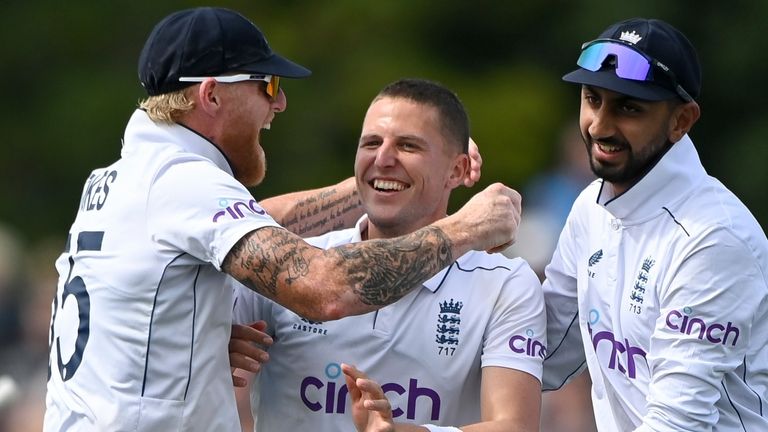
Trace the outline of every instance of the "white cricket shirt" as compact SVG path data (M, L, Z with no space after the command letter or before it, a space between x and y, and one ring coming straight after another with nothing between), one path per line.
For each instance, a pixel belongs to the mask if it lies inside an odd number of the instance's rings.
M462 425L480 421L480 387L482 366L499 366L520 370L540 379L545 346L545 314L540 281L525 261L483 252L469 252L397 302L378 311L328 322L311 322L241 286L236 289L235 319L242 324L264 319L275 342L269 349L270 359L257 376L259 381L252 390L252 403L258 431L312 431L327 432L354 431L346 385L339 365L343 362L353 364L381 384L392 404L395 421L421 424ZM364 216L355 228L330 233L307 241L319 247L328 248L358 241L368 219Z
M574 204L550 265L546 268L545 297L547 301L549 352L545 365L544 389L558 388L586 362L593 382L592 395L596 420L600 431L768 431L768 240L749 210L717 180L707 175L688 135L683 138L635 185L619 197L612 197L610 188L598 180L585 189Z
M247 189L234 179L224 155L210 142L185 127L154 124L142 110L135 111L126 128L121 159L109 167L93 171L86 182L77 215L69 233L66 249L56 262L60 277L53 305L49 377L44 431L240 431L229 367L228 346L231 327L232 279L218 270L228 251L244 234L261 227L278 225L256 202Z

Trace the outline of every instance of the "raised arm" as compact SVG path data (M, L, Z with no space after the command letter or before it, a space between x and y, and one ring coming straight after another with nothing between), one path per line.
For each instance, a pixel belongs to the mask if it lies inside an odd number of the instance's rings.
M322 234L330 231L353 226L363 213L362 206L358 196L354 178L351 177L337 184L322 188L285 194L263 200L259 203L277 222L290 231L302 237L308 237Z
M369 312L394 302L469 250L502 250L514 241L520 218L520 194L500 184L494 184L476 195L456 213L408 235L391 239L367 241L325 250L312 247L294 234L280 228L266 227L253 231L242 238L226 256L222 269L245 285L308 319L323 321Z

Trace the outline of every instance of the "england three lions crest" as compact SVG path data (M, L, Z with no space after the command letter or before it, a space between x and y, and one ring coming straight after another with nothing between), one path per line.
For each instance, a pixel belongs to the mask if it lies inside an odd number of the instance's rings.
M459 344L459 339L461 319L461 310L464 304L459 301L455 301L451 297L450 301L444 301L439 304L439 312L437 317L436 340L439 355L453 356Z

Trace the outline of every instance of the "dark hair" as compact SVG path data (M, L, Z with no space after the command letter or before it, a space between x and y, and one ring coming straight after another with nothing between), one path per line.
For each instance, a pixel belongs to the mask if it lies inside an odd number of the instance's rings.
M467 154L470 134L469 129L469 120L463 105L455 93L438 83L427 80L407 78L398 80L385 86L379 93L374 100L384 97L403 98L411 100L417 103L434 107L438 111L443 133L448 141L460 148L463 153Z

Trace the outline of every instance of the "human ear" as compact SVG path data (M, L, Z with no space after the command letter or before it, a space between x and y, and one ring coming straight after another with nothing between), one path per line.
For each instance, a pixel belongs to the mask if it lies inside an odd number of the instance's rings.
M201 109L209 115L214 116L221 106L221 99L219 93L219 87L217 82L213 78L209 78L200 83L197 94Z
M469 157L467 154L461 153L454 158L450 174L447 181L447 186L452 189L464 184L465 178L469 170L470 163L469 162Z
M683 136L689 132L700 116L700 108L697 102L692 101L678 105L673 108L672 120L669 127L668 136L669 140L674 143L679 141Z

